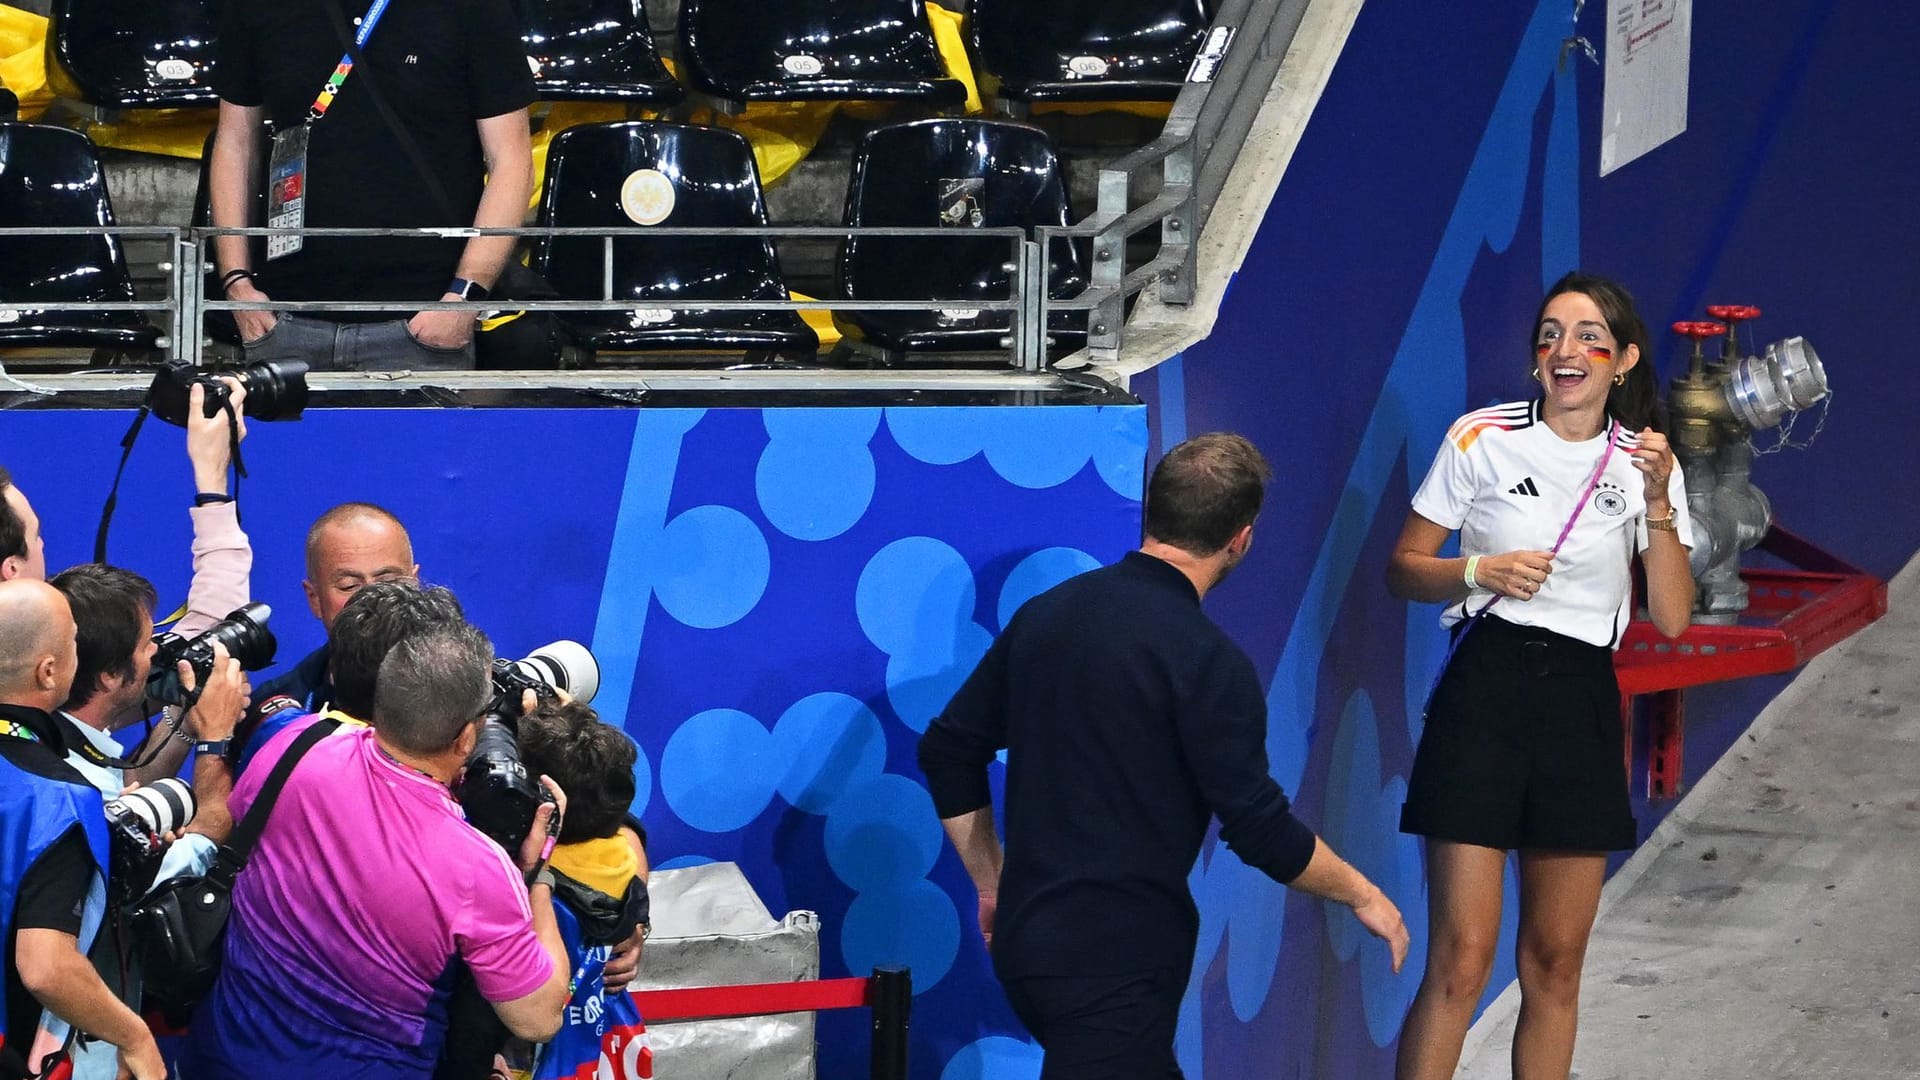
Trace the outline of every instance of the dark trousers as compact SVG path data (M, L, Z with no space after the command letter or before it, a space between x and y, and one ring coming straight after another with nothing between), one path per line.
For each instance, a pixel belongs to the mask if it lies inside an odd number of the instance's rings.
M1001 980L1014 1012L1045 1050L1041 1080L1182 1080L1173 1047L1179 1008L1189 973L1168 968L1150 971L1106 976L1028 976Z

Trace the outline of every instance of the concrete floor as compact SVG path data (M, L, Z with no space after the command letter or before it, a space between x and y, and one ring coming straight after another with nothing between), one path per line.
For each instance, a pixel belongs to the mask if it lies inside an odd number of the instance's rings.
M1892 583L1889 615L1808 665L1608 884L1585 967L1580 1035L1572 1075L1580 1080L1675 1078L1692 1080L1920 1078L1920 556ZM1511 986L1475 1025L1458 1076L1478 1080L1505 1077L1519 992Z

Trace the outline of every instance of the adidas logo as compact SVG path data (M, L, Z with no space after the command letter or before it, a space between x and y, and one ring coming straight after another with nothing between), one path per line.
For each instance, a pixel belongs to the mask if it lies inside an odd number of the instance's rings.
M1540 494L1532 477L1529 476L1519 483L1508 489L1508 493L1519 495L1532 496L1538 497Z

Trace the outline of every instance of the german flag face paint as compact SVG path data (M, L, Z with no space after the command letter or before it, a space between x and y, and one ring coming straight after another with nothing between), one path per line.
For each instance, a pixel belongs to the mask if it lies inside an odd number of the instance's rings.
M1613 351L1606 347L1590 346L1585 349L1586 354L1590 360L1603 363L1613 363Z

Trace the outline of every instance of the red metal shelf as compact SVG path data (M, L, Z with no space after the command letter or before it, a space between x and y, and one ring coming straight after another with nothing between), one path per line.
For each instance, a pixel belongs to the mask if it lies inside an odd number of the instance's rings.
M1775 524L1757 547L1796 568L1792 570L1745 569L1740 576L1750 587L1749 605L1739 625L1693 625L1677 639L1666 639L1646 620L1637 620L1628 627L1615 660L1628 727L1627 752L1630 773L1634 697L1649 696L1648 719L1651 724L1648 769L1648 795L1657 799L1679 795L1684 726L1684 690L1690 686L1790 671L1886 614L1887 584Z

